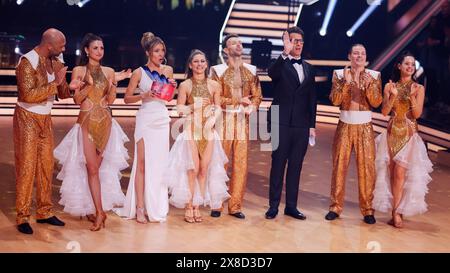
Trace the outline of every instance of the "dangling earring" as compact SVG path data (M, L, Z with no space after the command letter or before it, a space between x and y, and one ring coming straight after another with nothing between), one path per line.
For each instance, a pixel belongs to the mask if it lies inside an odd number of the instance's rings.
M87 57L89 57L89 53L86 53Z
M166 65L167 63L167 58L165 56L164 59L163 65Z

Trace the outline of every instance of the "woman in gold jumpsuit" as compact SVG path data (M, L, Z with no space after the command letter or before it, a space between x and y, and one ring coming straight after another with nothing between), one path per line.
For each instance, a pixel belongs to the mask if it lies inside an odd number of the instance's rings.
M376 140L377 146L376 164L377 178L374 195L374 207L380 211L392 213L392 218L388 223L398 228L403 227L403 215L410 216L424 212L428 209L424 198L428 190L427 185L431 180L429 174L432 170L432 164L428 157L425 145L418 134L417 120L422 114L425 92L424 87L414 81L415 67L415 57L411 54L405 51L395 63L392 78L385 86L382 110L383 115L391 114L386 132L378 136Z
M116 97L116 90L117 82L129 76L130 71L123 71L116 74L112 68L101 66L104 50L102 39L94 34L87 34L84 38L82 44L83 52L79 66L74 68L72 74L72 80L69 87L75 91L74 98L75 103L80 105L79 117L76 124L54 151L55 156L63 166L57 178L62 180L60 204L64 205L64 211L77 216L86 216L94 223L90 230L96 231L105 226L106 215L105 211L111 210L115 206L123 205L124 197L120 184L120 171L128 166L127 162L128 154L124 144L128 139L116 121L112 118L109 104L113 103Z
M184 123L184 131L177 138L169 154L169 167L168 172L169 180L169 191L171 195L169 202L176 207L185 209L184 220L190 223L203 221L199 209L199 205L209 205L213 210L221 207L223 201L229 198L226 183L228 179L224 166L228 162L221 145L219 136L214 129L215 123L222 111L214 111L220 108L220 85L216 82L207 78L207 71L208 65L205 54L198 50L193 50L189 58L186 71L187 79L180 84L177 105L178 112L187 117L179 121Z

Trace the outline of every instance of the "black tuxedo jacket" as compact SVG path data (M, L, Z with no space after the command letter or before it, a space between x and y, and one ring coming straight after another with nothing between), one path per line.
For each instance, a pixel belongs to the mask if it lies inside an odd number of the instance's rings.
M283 59L281 55L269 68L267 73L272 80L273 86L273 100L272 105L269 110L267 118L269 129L271 122L290 127L305 128L315 128L316 116L316 94L315 71L313 66L302 59L302 63L305 79L300 83L297 72L294 67L289 58ZM271 120L271 113L274 105L279 105L279 121Z

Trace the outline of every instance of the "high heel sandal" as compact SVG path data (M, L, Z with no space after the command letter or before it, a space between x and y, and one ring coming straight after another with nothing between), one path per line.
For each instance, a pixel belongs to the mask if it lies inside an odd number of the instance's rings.
M393 226L397 228L402 228L403 226L403 221L402 223L403 218L402 214L397 213L396 210L393 210L392 214L392 218L388 223L388 224Z
M193 214L193 210L192 206L187 206L185 209L185 211L184 220L189 223L194 223L195 221Z
M94 224L90 229L92 231L99 231L102 227L105 228L105 222L107 217L104 211L99 214L97 214L95 223Z
M145 224L148 222L145 216L145 213L144 208L142 208L136 207L136 220L138 223Z
M202 215L200 213L199 207L196 207L193 212L194 213L194 217L193 215L195 222L202 222L203 220Z

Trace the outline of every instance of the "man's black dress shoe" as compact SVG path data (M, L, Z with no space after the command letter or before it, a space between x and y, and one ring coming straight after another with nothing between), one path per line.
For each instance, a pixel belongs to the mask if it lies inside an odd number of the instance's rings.
M245 215L241 212L237 212L235 213L230 213L230 215L240 219L245 219Z
M364 222L368 224L374 224L376 223L376 219L375 219L374 215L367 215L365 216L364 217Z
M325 217L325 219L330 221L334 220L340 216L335 212L331 211L329 211Z
M300 220L305 220L306 218L306 216L302 213L296 209L285 209L284 214Z
M30 223L23 223L18 225L17 224L17 228L19 232L26 234L33 234L33 230L29 224Z
M45 223L56 226L65 226L65 223L60 220L55 216L52 216L52 217L45 219L39 219L38 218L37 223Z
M220 217L221 216L221 212L219 211L212 210L210 214L211 217Z
M269 208L265 214L265 218L268 219L273 219L277 216L278 212L278 210L277 209Z

